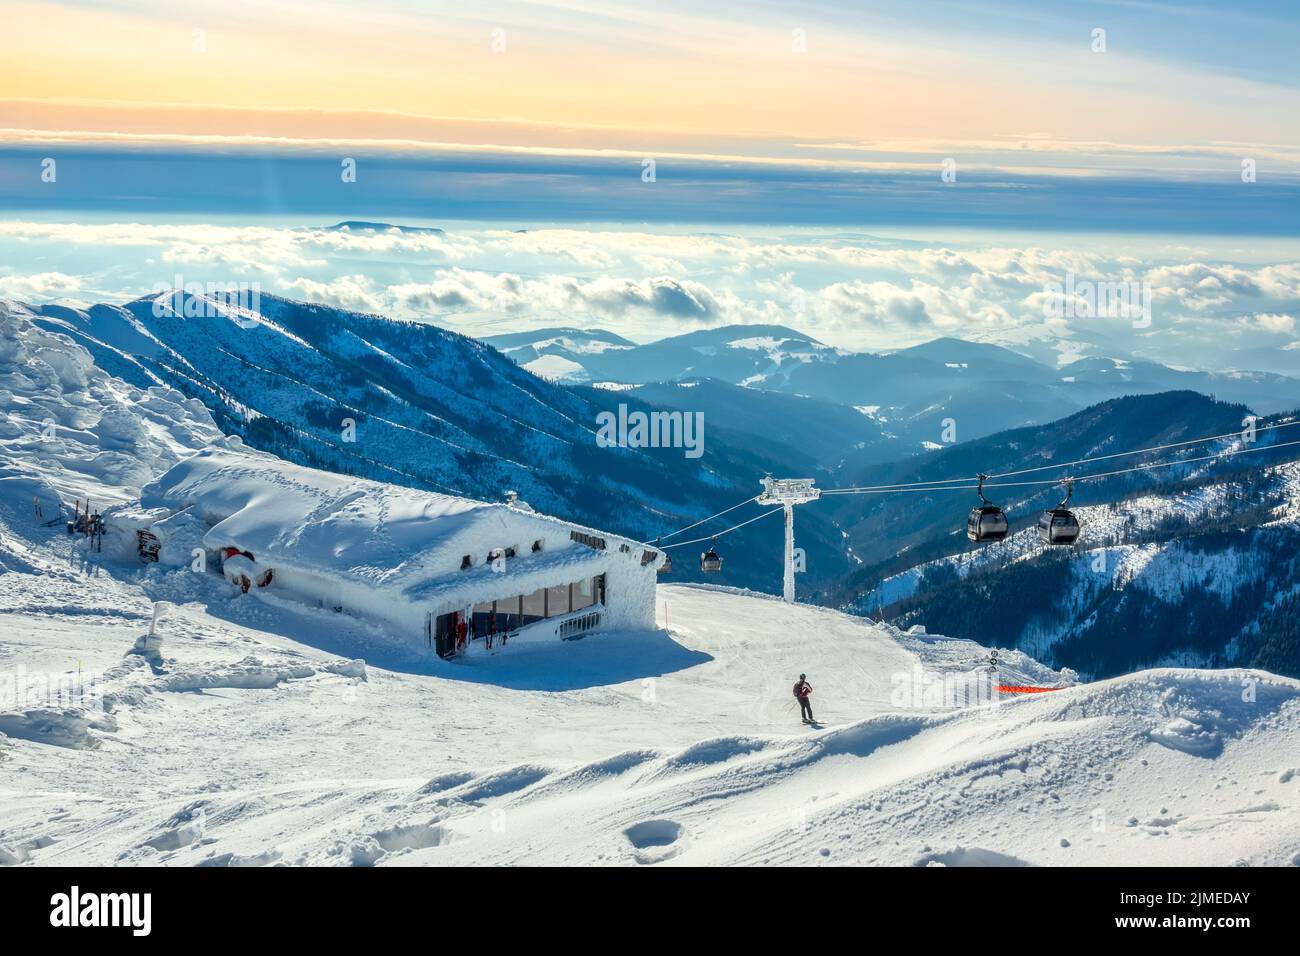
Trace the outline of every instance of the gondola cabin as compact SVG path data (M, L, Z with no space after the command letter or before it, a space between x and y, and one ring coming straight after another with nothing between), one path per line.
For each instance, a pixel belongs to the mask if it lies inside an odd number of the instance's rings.
M989 477L982 473L978 476L978 493L982 504L972 509L968 516L967 527L967 536L973 542L985 542L1002 540L1007 536L1009 529L1008 519L1001 508L991 503L983 491L984 483Z
M708 573L715 573L721 571L722 563L722 559L717 553L715 548L711 546L709 550L701 554L701 571Z
M1007 536L1009 529L1008 519L1000 507L989 504L972 509L968 516L967 527L967 537L973 542L985 542L1002 540Z
M1080 535L1081 527L1075 515L1067 509L1050 509L1043 512L1039 519L1038 530L1041 541L1046 544L1064 546L1073 545Z
M1039 539L1047 545L1060 546L1073 545L1080 535L1081 527L1075 515L1066 507L1071 499L1074 479L1069 478L1061 480L1066 492L1065 498L1054 508L1046 510L1041 514L1038 525Z

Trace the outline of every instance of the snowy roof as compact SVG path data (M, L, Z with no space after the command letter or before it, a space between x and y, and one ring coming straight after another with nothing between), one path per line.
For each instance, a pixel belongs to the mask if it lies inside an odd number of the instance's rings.
M298 466L227 440L180 462L144 489L141 503L146 507L190 508L211 526L204 542L210 547L234 545L251 552L261 562L343 577L385 590L435 592L442 589L431 580L455 574L458 582L493 573L483 566L489 549L513 547L520 549L518 572L562 559L548 552L573 550L587 560L601 553L570 541L569 530L582 527L502 503L489 503L402 487ZM476 567L460 573L459 569L462 556L470 553ZM606 538L614 552L625 539L593 532ZM530 554L532 542L544 539L543 554Z

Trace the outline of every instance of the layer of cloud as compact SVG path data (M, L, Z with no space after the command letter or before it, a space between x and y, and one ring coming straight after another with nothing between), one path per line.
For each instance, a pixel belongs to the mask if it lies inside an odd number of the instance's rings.
M605 326L640 340L727 323L785 323L843 348L869 351L897 348L945 335L1007 343L1039 355L1134 354L1208 368L1253 365L1293 344L1300 312L1300 251L1293 242L1169 244L1072 240L927 242L861 235L684 233L670 231L552 228L521 231L475 227L437 230L111 223L95 224L0 223L0 260L16 263L10 276L0 277L0 295L37 301L65 298L126 300L163 283L181 281L260 282L264 290L360 311L437 322L474 335L548 325ZM1141 326L1125 307L1063 315L1067 284L1121 283L1149 298L1152 322Z

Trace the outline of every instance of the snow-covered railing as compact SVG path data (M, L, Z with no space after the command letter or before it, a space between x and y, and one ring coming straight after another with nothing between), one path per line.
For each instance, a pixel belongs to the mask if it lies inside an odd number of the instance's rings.
M560 622L557 632L561 640L570 640L599 626L602 614L598 611L591 611L571 617Z

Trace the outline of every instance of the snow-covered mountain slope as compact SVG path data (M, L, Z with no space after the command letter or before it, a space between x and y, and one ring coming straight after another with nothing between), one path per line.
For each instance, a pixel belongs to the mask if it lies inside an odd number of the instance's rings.
M46 328L72 337L92 354L102 369L140 387L165 383L203 401L223 431L241 436L249 445L300 464L433 491L498 501L512 489L542 512L643 539L675 529L723 509L758 490L757 482L771 465L709 433L704 457L687 458L682 448L602 447L596 440L598 408L574 392L532 375L481 342L427 324L398 321L261 294L254 315L235 296L177 294L143 298L121 307L99 305L83 310L44 305L39 320ZM762 579L757 563L741 556L729 567L730 583L757 585ZM826 549L825 570L840 556L834 549Z
M1033 655L1093 674L1113 674L1159 664L1253 666L1300 676L1294 609L1300 597L1300 463L1240 469L1218 480L1208 475L1184 488L1164 488L1160 494L1138 494L1113 503L1075 508L1084 530L1075 548L1053 549L1040 543L1035 527L1023 528L1004 541L931 560L889 577L851 605L858 613L874 614L883 608L903 621L922 620L948 633L1022 647ZM1001 596L1024 593L1044 597L1008 603ZM992 605L999 609L995 616L979 613Z
M8 574L0 608L0 668L104 674L110 713L89 715L74 708L0 714L0 860L11 863L180 865L536 863L1061 864L1282 864L1300 861L1300 682L1249 672L1158 671L975 707L949 707L941 692L982 675L985 650L971 643L897 631L837 612L714 589L661 585L658 614L669 630L615 634L562 645L513 648L455 663L433 660L352 621L233 592L218 579L181 570L85 575L69 566L58 538L41 543L38 573ZM1050 686L1061 677L1015 651L1006 653L1002 681ZM800 727L789 687L805 671L823 730ZM146 644L151 599L175 601Z
M20 306L0 300L0 517L32 523L39 505L42 521L58 521L60 500L72 506L77 500L97 510L138 497L142 486L182 458L221 436L202 403L165 386L137 387L112 377L95 365L88 351L67 337L38 327L31 312Z
M449 662L372 622L283 600L270 591L243 594L220 578L171 561L144 566L10 507L0 517L0 864L146 864L737 863L1287 863L1299 858L1300 683L1255 672L1157 671L1081 687L1017 650L1005 650L995 678L983 646L880 625L835 611L715 588L659 586L658 630L613 632L556 644L514 644ZM104 467L94 423L112 410L135 416L141 474L163 466L212 433L193 406L113 381L83 359L60 375L48 359L79 353L11 314L4 339L7 393L40 405L8 420L25 429L45 410L80 415L57 455L6 438L5 455L17 473L102 500L132 496L139 481ZM800 725L790 686L807 672L821 728ZM994 679L1008 686L1063 687L1041 694L988 697Z
M587 357L609 351L635 348L635 343L607 330L559 327L538 329L530 332L510 333L483 337L482 341L494 347L526 369L540 377L563 381L586 382L592 377L584 364Z
M894 460L910 452L902 440L886 431L879 422L859 409L790 394L727 384L713 379L657 383L618 390L600 389L581 391L594 403L611 409L633 397L656 407L702 413L712 434L725 435L729 445L775 460L774 467L786 472L822 474L825 481L848 454L858 461L869 460L874 454L884 461Z

